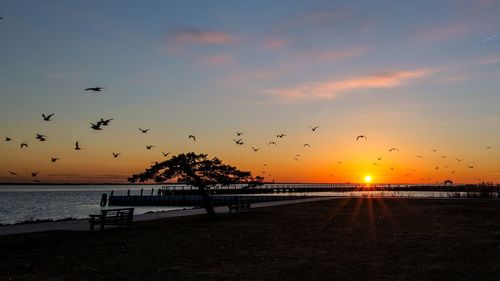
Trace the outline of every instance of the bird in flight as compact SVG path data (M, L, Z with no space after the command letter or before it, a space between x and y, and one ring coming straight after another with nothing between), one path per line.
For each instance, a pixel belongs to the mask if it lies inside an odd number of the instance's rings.
M85 91L101 92L104 88L105 90L105 87L89 87L91 88L86 88Z
M492 147L491 146L487 146L486 149L492 149Z
M356 141L360 140L358 139L363 139L367 140L367 137L363 135L360 135L356 137Z
M151 129L147 128L149 129L145 129L139 128L139 129L142 133L146 133Z
M310 145L306 143L306 144L303 145L303 147L307 147L311 148L311 146Z
M11 141L12 139L8 137L5 137L5 141Z
M101 126L101 122L97 122L97 124L91 123L89 124L91 124L91 128L94 130L101 130L103 129L99 126Z
M16 172L12 171L7 171L12 175L18 176L16 175L18 175Z
M170 154L170 152L164 153L166 152L162 152L163 156L166 157Z
M104 126L108 126L111 121L114 120L113 118L105 120L102 118L101 119L98 123L99 123Z
M196 137L194 135L190 135L189 134L188 139L193 139L191 140L196 141Z
M256 152L260 150L260 148L256 148L252 146L251 148L252 148L254 152Z
M38 134L36 134L36 139L38 139L40 141L44 141L46 140L46 136L41 134L36 133Z
M342 161L338 161L337 164L340 164L338 165L342 164Z
M419 155L418 154L417 158L423 159L423 156Z
M377 160L380 161L384 158L381 157L378 157Z
M300 161L300 159L296 157L292 158L297 161Z
M113 152L112 154L114 158L118 158L118 156L122 153L115 153Z
M477 166L473 165L468 165L467 167L471 169L473 169Z
M238 145L242 145L245 143L241 140L243 139L239 139L237 140L233 139L234 142Z
M75 148L73 149L77 150L81 150L81 146L80 148L79 143L80 142L76 141L75 146Z
M277 138L281 138L286 137L286 134L279 134L278 133Z
M34 177L35 177L40 173L38 172L31 172L31 176Z
M54 116L55 113L53 113L49 115L42 114L43 120L46 121L51 121L51 117Z
M395 151L399 152L399 149L393 147L389 149L389 152Z
M23 143L20 145L21 150L23 147L26 147L27 149L28 145L29 144Z
M245 133L241 132L238 131L236 132L237 136L240 136Z
M277 146L277 143L273 141L272 141L267 144L269 145L273 145Z
M313 126L315 127L311 126L310 127L310 128L313 132L317 130L319 127L320 126Z
M151 145L145 145L147 147L145 148L149 150L154 147L156 146Z
M430 149L430 151L435 152L439 151L437 150L439 149Z
M55 157L51 157L51 162L55 162L59 160L60 158Z
M456 161L461 162L463 159L456 158Z
M446 155L444 155L440 156L444 159L446 158Z

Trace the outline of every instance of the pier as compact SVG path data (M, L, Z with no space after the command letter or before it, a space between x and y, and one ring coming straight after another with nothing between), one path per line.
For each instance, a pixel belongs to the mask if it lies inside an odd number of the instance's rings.
M361 191L391 191L395 192L404 191L443 192L455 193L459 192L478 193L478 197L482 194L495 193L497 198L500 191L500 186L496 185L487 186L477 185L461 185L457 186L431 185L407 185L385 184L370 185L362 184L264 184L264 185L253 187L246 187L242 185L218 186L209 189L208 192L212 198L213 206L222 206L238 200L245 200L253 203L300 199L314 197L318 196L318 193L335 192L343 193ZM171 184L154 189L127 190L126 194L116 194L112 190L108 198L107 194L103 194L100 206L199 206L203 205L203 200L196 187L177 184Z

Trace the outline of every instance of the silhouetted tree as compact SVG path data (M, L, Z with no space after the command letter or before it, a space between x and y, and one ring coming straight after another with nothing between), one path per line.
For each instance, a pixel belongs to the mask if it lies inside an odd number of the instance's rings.
M247 184L247 186L253 186L262 184L263 178L259 176L252 177L251 172L241 171L232 166L223 164L218 158L208 159L206 154L196 154L191 152L186 154L180 154L160 163L156 163L142 173L133 175L132 177L128 178L129 182L134 183L138 181L143 182L150 180L157 182L165 182L171 179L176 179L180 183L194 186L198 188L204 202L204 206L210 218L215 219L215 214L211 198L208 193L208 189L217 185L221 185L226 186L232 184Z

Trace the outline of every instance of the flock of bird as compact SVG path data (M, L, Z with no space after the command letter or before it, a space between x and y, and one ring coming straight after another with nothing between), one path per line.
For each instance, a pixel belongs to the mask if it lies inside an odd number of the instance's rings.
M90 122L90 128L93 130L100 131L109 126L114 119L105 119L101 118L94 122ZM232 139L235 144L239 146L244 146L245 142L242 136L245 133L237 131L235 139ZM283 139L288 136L284 133L276 134L276 140L272 140L268 142L267 146L278 146L278 141ZM99 93L106 89L105 87L90 87L83 90L92 93ZM55 115L55 113L47 114L43 113L41 116L43 121L50 122ZM41 142L45 142L48 137L42 134L36 133L35 135L35 139ZM366 141L369 139L364 135L358 135L355 139L356 142L361 141ZM74 150L79 151L83 149L80 145L79 141L77 140L74 145ZM23 142L19 144L20 149L28 149L29 147L28 143ZM143 134L147 134L150 130L150 128L137 128ZM61 158L57 157L50 157L50 162L54 163L58 162ZM377 161L371 164L375 166L378 165L383 159L383 157L377 157ZM399 152L399 149L395 147L390 147L387 152ZM320 126L313 126L309 127L312 132L317 132ZM259 147L251 146L252 152L258 152L262 149ZM192 135L188 135L188 139L196 143L196 136ZM117 158L122 154L119 152L112 152L112 157ZM300 154L295 154L292 159L296 161L300 161ZM13 176L17 176L20 174L9 169L8 173ZM39 174L38 170L31 173L31 177L36 178ZM155 146L149 144L144 146L148 150L155 148ZM5 136L4 141L9 142L13 141L13 138ZM301 147L307 148L311 148L311 144L305 143ZM465 165L468 169L472 169L476 168L476 165ZM162 155L166 157L172 153L161 151ZM438 152L437 147L429 150L434 153ZM455 158L456 162L462 162L462 158ZM394 167L390 165L389 169L394 172ZM442 168L439 166L435 166L435 171ZM415 156L420 159L425 158L421 155ZM337 164L341 165L344 161L338 161ZM455 174L456 170L452 170L450 174ZM492 149L492 146L487 146L486 149ZM441 158L445 159L447 155L442 155ZM444 165L445 169L449 168L449 165ZM422 178L422 180L430 180L430 178ZM412 174L407 172L406 176L410 176ZM41 182L38 180L34 180L34 182ZM1 16L0 20L4 20ZM267 166L267 164L263 164L263 166ZM264 170L262 173L266 173Z
M94 122L90 122L90 128L93 130L100 131L109 126L114 119L113 118L107 119L101 118ZM243 136L244 132L236 131L236 138L231 139L236 145L241 146L245 144ZM267 143L268 146L278 146L279 141L286 138L288 134L280 133L276 135L276 139L272 140ZM42 120L50 123L55 115L55 113L46 114L42 113ZM87 88L83 91L89 91L93 93L101 92L106 88L102 87L90 87L92 88ZM37 133L35 135L35 139L41 142L45 142L48 136ZM368 141L368 137L365 135L359 135L354 138L355 142L364 141ZM79 151L83 149L80 145L79 141L77 140L74 145L74 150ZM146 135L151 129L149 128L138 128L139 132ZM309 128L312 133L318 132L320 126L310 126ZM377 157L377 161L373 162L372 165L377 166L384 158L382 157ZM20 149L26 149L29 147L28 143L22 142L20 145ZM388 150L389 153L395 152L399 152L399 149L395 147L390 147ZM114 158L118 158L123 153L117 152L112 152L111 155ZM250 146L253 152L258 152L262 149L260 147ZM296 161L300 161L300 154L295 154L291 159ZM196 142L196 135L188 135L187 139ZM61 159L58 157L51 157L50 162L55 163ZM148 144L144 147L148 150L152 150L156 146ZM36 178L40 172L36 171L31 172L31 177ZM13 176L20 175L16 172L9 169L8 173ZM171 152L162 152L161 152L164 157L170 156ZM302 147L307 148L311 148L310 143L304 143ZM5 142L10 142L14 139L10 137L5 137ZM467 168L474 169L477 165L466 165ZM429 150L434 153L438 152L437 147ZM456 158L456 162L461 162L464 159ZM394 167L390 165L389 169L394 172ZM425 158L421 155L415 156L420 159ZM441 166L436 166L434 170L439 170ZM344 161L338 161L337 164L341 165ZM492 149L492 146L487 146L486 149ZM422 178L422 180L430 180L430 178ZM444 168L449 168L449 166L445 164ZM455 174L455 169L450 174ZM411 173L407 173L406 176L412 175ZM444 159L446 155L440 156ZM34 180L34 182L41 182L38 180ZM265 175L266 171L261 172ZM271 176L271 174L267 174L267 176Z

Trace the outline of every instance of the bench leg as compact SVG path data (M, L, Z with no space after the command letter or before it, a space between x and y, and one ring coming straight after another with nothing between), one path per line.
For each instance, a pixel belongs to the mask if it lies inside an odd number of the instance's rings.
M103 231L104 229L104 222L102 222L100 226L100 231Z

